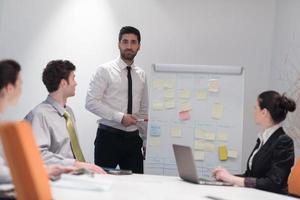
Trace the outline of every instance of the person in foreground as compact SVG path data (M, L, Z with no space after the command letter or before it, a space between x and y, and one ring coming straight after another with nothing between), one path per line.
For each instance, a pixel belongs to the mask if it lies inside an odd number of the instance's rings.
M64 60L54 60L49 62L43 72L42 76L43 82L47 89L49 94L45 101L42 102L26 115L25 119L31 122L36 138L38 144L44 161L47 165L52 164L59 164L65 166L73 166L79 168L84 168L96 173L105 174L102 168L90 163L86 163L78 139L74 115L72 109L66 105L68 98L75 95L75 88L77 84L75 80L75 75L74 73L76 68L70 61Z
M19 64L13 60L2 60L0 63L0 114L3 114L5 110L8 106L14 106L17 102L21 94L21 87L22 83L20 71L22 70ZM9 183L12 181L12 177L10 175L9 169L5 161L0 143L0 183ZM50 165L45 167L47 171L49 176L57 176L63 173L67 173L72 171L76 168L72 167L68 167L59 165Z
M257 143L248 160L247 165L247 170L243 175L235 176L229 173L225 168L219 167L215 168L212 175L218 180L230 183L237 186L246 187L250 187L282 194L287 194L287 183L288 177L294 162L294 148L293 141L285 132L281 126L280 122L284 121L288 112L293 112L296 108L295 102L284 95L280 95L277 91L265 91L258 96L255 108L255 122L262 127L263 130L258 135Z

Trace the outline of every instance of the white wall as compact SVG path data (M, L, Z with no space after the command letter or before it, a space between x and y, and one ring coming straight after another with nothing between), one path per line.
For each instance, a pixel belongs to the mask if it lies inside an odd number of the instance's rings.
M270 75L270 88L277 90L281 92L285 92L288 96L293 98L299 107L300 105L300 81L299 77L300 73L300 14L300 0L277 0L277 4L275 24L274 37L272 52L271 68ZM300 108L298 107L294 113L289 113L287 118L284 123L284 128L293 139L296 149L296 157L300 156Z
M44 99L47 93L41 81L41 71L50 59L70 59L77 67L77 78L78 84L76 97L70 98L69 103L76 113L81 143L86 156L89 160L93 160L93 142L97 126L96 117L84 109L86 90L91 76L98 65L114 58L118 55L117 42L117 34L122 25L132 25L138 27L142 34L142 48L135 61L148 72L152 63L214 64L235 65L240 65L246 68L245 93L245 117L244 158L247 158L255 142L257 131L252 115L256 97L259 92L267 87L269 77L273 28L275 15L275 0L191 0L187 1L171 0L151 0L147 1L135 0L120 1L114 0L94 0L86 1L80 0L66 1L50 0L42 2L38 0L0 0L0 58L15 58L23 65L24 92L18 107L8 111L6 118L17 119L22 118L30 109Z

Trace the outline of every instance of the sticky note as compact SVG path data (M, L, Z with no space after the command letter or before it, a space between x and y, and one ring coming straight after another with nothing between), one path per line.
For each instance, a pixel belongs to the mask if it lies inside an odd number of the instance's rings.
M171 136L174 137L181 137L181 128L177 127L173 127L172 129L171 127Z
M204 160L205 156L205 153L202 151L194 151L194 160Z
M150 129L150 136L157 137L159 137L161 134L161 127L159 126L151 126Z
M205 151L212 152L216 149L215 148L214 144L207 142L203 145L205 145L204 149L205 147Z
M199 100L203 100L207 99L207 91L203 89L201 89L197 91L196 98Z
M224 107L223 109L223 104L219 103L214 103L212 109L212 118L215 119L222 119L223 115L223 111Z
M227 141L228 139L228 134L221 132L216 135L216 140L221 141Z
M179 97L185 99L189 99L191 95L191 94L190 90L186 89L182 89L180 92Z
M168 99L170 100L165 100L164 105L164 106L166 109L170 109L175 108L175 100L173 99Z
M154 89L161 89L163 86L163 82L164 84L163 80L155 79L157 80L153 80L152 85Z
M208 91L211 92L219 92L219 86L220 88L219 83L220 82L216 79L212 79L208 80Z
M237 158L238 156L238 152L235 150L228 150L228 157L231 158Z
M170 89L174 88L175 82L174 80L165 80L164 83L164 88L169 88Z
M196 129L195 132L195 138L200 139L206 139L206 132L204 130L200 129Z
M180 120L184 121L185 120L189 120L190 118L190 116L189 111L181 111L183 112L179 112L179 116Z
M151 146L156 146L160 145L160 137L152 137L148 138L151 140L149 142Z
M181 101L180 110L181 111L187 111L192 110L192 107L190 102L186 101L182 102Z
M198 150L205 150L205 143L201 140L195 140L194 143L194 148Z
M226 146L225 145L221 145L220 147L219 145L218 152L219 156L219 160L224 161L228 159L228 151Z
M206 132L205 135L205 139L207 140L211 140L211 141L215 140L215 134L211 132Z
M164 97L167 98L174 98L175 96L175 90L173 89L165 89L164 92Z
M164 109L164 103L160 101L153 101L152 106L153 110L159 111Z

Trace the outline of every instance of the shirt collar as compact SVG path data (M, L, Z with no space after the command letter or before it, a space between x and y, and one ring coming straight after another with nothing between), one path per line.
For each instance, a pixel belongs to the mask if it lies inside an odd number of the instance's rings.
M126 68L128 65L120 58L122 57L118 57L116 61L117 63L117 64L121 70L127 69ZM135 65L133 61L132 65L130 65L132 69L135 68Z
M61 106L56 100L49 95L48 96L46 100L46 102L53 106L54 109L57 110L58 114L59 113L62 117L66 109L64 108L66 107Z
M259 137L260 139L263 143L264 145L270 137L277 129L281 127L281 125L279 124L277 124L273 126L266 129L262 132L259 134Z

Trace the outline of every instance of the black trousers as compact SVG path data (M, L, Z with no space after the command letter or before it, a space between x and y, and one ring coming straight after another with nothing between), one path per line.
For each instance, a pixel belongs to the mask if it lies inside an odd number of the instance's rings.
M94 156L95 164L102 167L112 168L116 168L117 165L119 165L120 169L132 170L133 173L138 173L143 174L143 161L142 148L143 142L139 134L138 130L132 132L128 132L124 131L108 126L101 124L98 129L96 138L94 144L95 145Z

